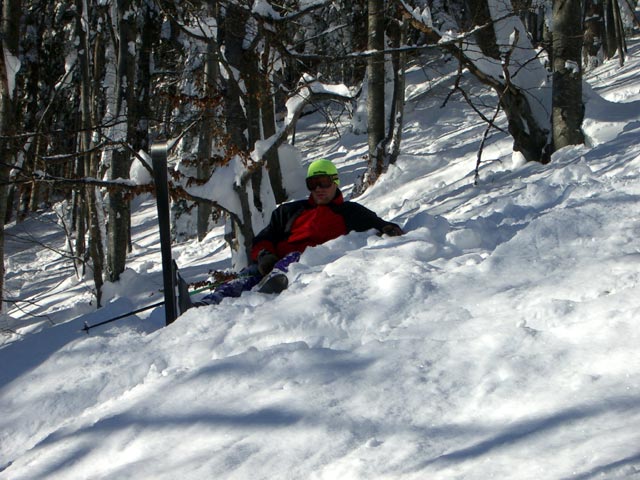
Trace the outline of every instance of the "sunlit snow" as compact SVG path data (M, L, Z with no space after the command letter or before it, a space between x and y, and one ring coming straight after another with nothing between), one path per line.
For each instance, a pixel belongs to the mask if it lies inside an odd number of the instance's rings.
M41 242L64 251L65 239L55 214L42 214L7 227L6 297L30 302L6 303L0 358L0 479L490 479L640 479L640 107L640 59L636 40L623 68L614 59L588 77L585 130L589 144L555 152L550 165L524 164L504 134L493 134L484 150L478 187L473 185L478 143L485 126L460 97L440 108L452 84L424 68L409 72L402 152L397 164L357 201L407 229L405 237L378 237L374 232L354 233L306 251L290 271L290 288L277 297L252 292L217 305L189 310L166 328L161 306L83 334L81 328L163 299L155 200L150 197L136 199L129 267L118 284L105 285L105 307L95 312L90 279L77 281L69 260L34 243ZM323 156L337 162L346 194L365 169L366 136L350 133L348 118L328 129L321 115L302 117L295 141L306 162ZM174 245L173 254L185 278L195 282L231 265L221 226L202 240ZM475 99L490 93L473 86Z

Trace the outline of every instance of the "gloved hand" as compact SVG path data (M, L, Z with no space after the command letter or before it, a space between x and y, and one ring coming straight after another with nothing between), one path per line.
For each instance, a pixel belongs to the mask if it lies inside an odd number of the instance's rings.
M404 234L405 233L398 225L392 224L388 224L382 228L382 234L385 234L389 236L399 236Z
M272 253L267 250L262 250L259 254L257 259L258 269L261 275L265 276L272 270L275 264L279 259L276 255Z

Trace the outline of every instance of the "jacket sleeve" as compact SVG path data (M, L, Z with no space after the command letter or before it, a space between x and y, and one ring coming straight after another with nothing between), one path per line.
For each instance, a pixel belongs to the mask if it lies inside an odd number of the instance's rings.
M355 202L346 202L342 205L343 209L342 215L345 219L346 226L348 231L353 231L362 232L371 229L375 229L381 232L384 227L391 225L400 228L399 226L391 222L389 222L381 218L371 210Z
M291 225L295 219L304 208L305 201L298 201L280 205L274 211L271 216L269 224L255 236L252 243L251 256L251 261L257 261L258 254L263 250L276 254L276 246L279 242L289 237Z

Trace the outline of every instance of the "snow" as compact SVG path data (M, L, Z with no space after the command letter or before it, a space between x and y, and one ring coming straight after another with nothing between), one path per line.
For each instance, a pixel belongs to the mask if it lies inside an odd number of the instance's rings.
M281 15L276 12L273 8L270 3L264 0L255 0L252 7L252 13L253 13L266 18L277 19L281 18Z
M13 95L15 87L15 79L17 74L20 69L21 64L19 59L7 48L3 44L4 66L6 70L7 84L8 93L10 98L13 98Z
M190 190L194 196L217 202L226 209L231 212L237 213L241 211L240 201L234 190L234 186L240 182L240 177L244 171L241 157L234 156L227 165L217 168L215 174L203 185L193 187Z
M143 150L138 151L138 156L133 157L132 163L129 174L129 179L136 185L145 185L152 182L152 175L150 170L152 169L152 162L150 156ZM147 166L143 165L142 160Z
M403 6L404 10L410 14L414 20L422 23L429 28L433 29L438 30L433 24L433 20L429 6L425 6L423 10L419 7L413 8L407 4L404 0L400 0L400 2Z
M307 103L313 94L325 94L339 96L346 98L353 98L356 93L343 84L324 84L306 74L302 77L300 88L286 101L286 105L287 112L285 124L289 124L299 112L302 107Z
M590 145L568 147L554 154L549 166L522 162L503 133L491 136L483 154L478 187L473 185L478 141L485 127L462 100L439 108L448 90L447 82L433 83L419 70L409 72L403 154L375 186L356 200L407 229L404 237L378 237L374 232L354 233L306 251L290 271L291 288L276 297L253 293L217 305L190 310L165 328L163 310L158 307L83 334L81 328L163 299L155 200L145 196L133 213L133 251L122 281L105 285L105 307L96 312L91 304L91 280L77 280L67 258L28 242L30 236L62 250L65 239L52 212L7 228L6 295L33 303L8 304L4 324L17 333L3 335L0 353L0 478L5 479L206 479L383 479L640 479L640 335L636 324L640 314L640 158L638 108L640 89L638 42L634 41L625 67L613 60L590 75L585 125ZM322 157L336 161L346 193L365 167L366 136L350 133L348 117L335 124L343 134L325 128L320 115L302 117L295 140L308 161ZM174 245L174 257L188 281L204 280L209 270L229 267L230 258L219 226L203 240ZM468 85L480 101L492 94ZM234 166L219 173L235 179Z

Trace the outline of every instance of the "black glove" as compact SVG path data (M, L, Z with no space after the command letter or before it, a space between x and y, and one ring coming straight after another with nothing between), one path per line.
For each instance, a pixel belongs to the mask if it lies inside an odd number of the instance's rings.
M399 236L404 234L404 232L398 225L392 224L388 224L382 228L382 234L385 234L389 236Z
M275 264L279 259L276 255L272 253L267 250L261 250L257 258L258 269L261 275L265 276L272 270Z

